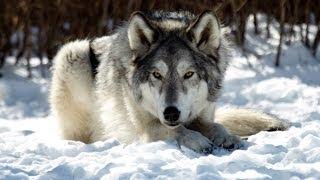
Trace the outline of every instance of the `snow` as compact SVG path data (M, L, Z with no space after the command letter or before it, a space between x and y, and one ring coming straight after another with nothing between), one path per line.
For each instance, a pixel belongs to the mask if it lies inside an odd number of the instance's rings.
M257 54L259 58L252 55L243 56L236 50L226 77L224 90L218 104L220 107L237 106L255 108L271 113L292 122L292 126L288 131L266 132L261 132L248 138L244 148L231 152L221 149L215 149L213 153L207 156L202 155L185 148L179 149L175 141L160 141L147 144L134 143L126 146L120 143L115 139L110 139L89 144L61 139L55 119L51 116L47 99L51 77L41 79L36 58L33 62L34 76L32 80L27 80L25 70L12 66L14 59L9 57L9 62L4 68L4 78L0 79L0 179L169 179L303 179L320 179L320 63L312 57L309 51L297 40L290 46L285 45L281 60L281 67L273 68L273 60L276 53L277 39L277 27L276 23L271 28L272 39L267 40L252 34L252 25L248 24L248 30L246 47Z

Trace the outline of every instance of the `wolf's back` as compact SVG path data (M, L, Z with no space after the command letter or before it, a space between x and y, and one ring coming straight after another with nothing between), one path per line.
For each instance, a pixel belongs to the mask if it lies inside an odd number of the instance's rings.
M261 131L268 131L287 130L290 125L289 123L274 116L261 112L249 109L233 108L228 108L226 109L217 109L215 117L215 122L222 124L232 134L244 137L255 134Z

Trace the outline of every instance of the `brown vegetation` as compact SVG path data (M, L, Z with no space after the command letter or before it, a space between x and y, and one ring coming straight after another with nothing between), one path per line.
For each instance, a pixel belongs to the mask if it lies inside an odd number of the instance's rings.
M9 0L11 1L0 0L0 68L5 62L5 57L12 54L18 58L16 63L25 62L27 68L30 68L29 60L31 56L36 56L40 58L42 64L43 58L48 57L50 61L56 52L57 48L67 41L77 38L87 38L104 35L111 31L124 20L128 18L133 11L142 10L187 10L195 13L199 13L207 9L212 9L218 14L226 25L232 25L232 30L235 35L235 39L239 46L243 46L245 39L245 29L248 16L252 13L254 18L255 32L258 36L263 30L269 39L270 33L269 26L272 18L280 22L280 37L279 54L275 62L275 66L280 64L281 42L286 36L290 44L293 36L297 34L293 28L293 25L300 25L301 30L300 34L302 40L314 55L318 46L320 38L320 34L319 30L320 24L320 0L270 0L266 1L252 0L200 0L196 1L178 0L97 0L93 1L73 0L52 0L48 1L40 0ZM266 29L259 28L258 18L256 18L256 13L263 13L267 15L267 25ZM318 24L318 31L315 39L309 39L309 24ZM306 24L306 28L301 26L302 22ZM285 23L290 26L284 26Z

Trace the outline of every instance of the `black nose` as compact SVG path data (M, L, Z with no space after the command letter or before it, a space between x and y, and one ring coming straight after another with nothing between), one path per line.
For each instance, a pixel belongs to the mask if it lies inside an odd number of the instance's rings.
M170 106L166 108L163 113L164 115L165 120L173 122L178 120L179 118L180 112L177 108L173 106Z

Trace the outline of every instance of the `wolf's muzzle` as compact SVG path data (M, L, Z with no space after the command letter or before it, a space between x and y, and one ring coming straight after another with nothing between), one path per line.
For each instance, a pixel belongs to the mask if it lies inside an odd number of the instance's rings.
M167 121L171 124L172 123L173 125L177 123L175 122L179 119L180 113L180 112L177 108L173 106L168 106L170 107L165 108L164 113L163 111L164 119Z

